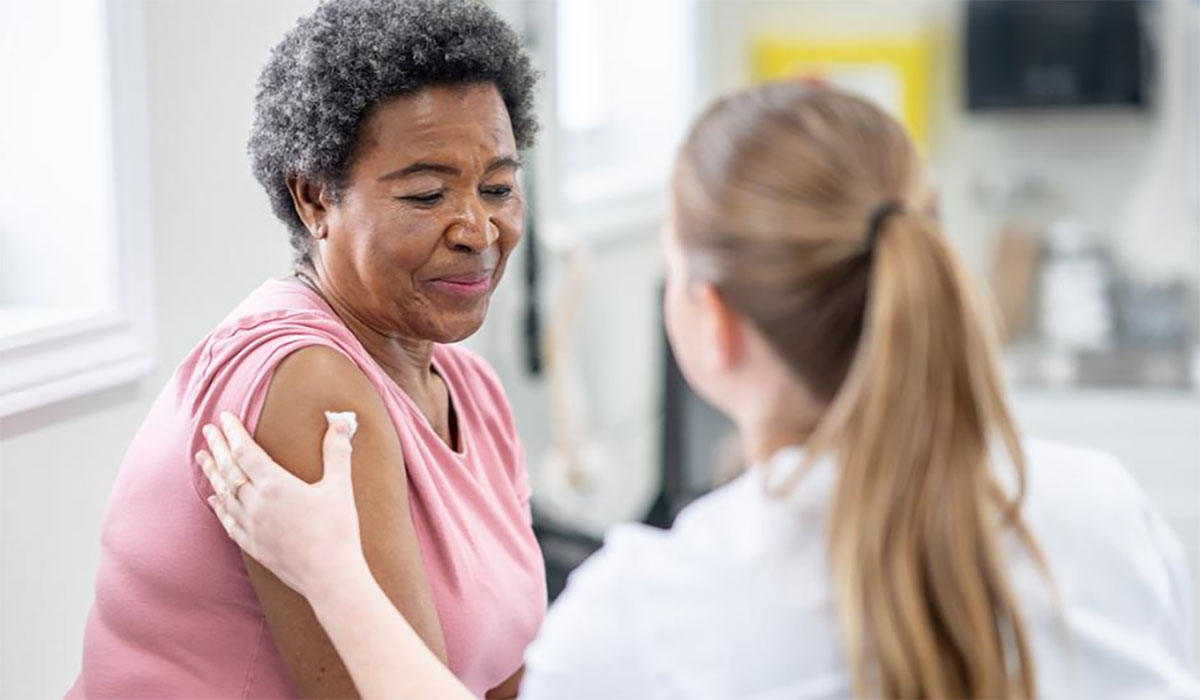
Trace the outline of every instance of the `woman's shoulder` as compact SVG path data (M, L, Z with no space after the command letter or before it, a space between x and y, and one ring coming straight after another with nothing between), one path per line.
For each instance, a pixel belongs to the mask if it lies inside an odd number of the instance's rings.
M222 339L238 335L252 335L258 333L268 333L277 328L284 330L290 329L296 332L308 332L341 337L349 332L323 300L306 286L294 279L268 279L240 302L209 334L208 339Z
M761 472L751 470L694 501L681 511L670 530L637 523L621 523L611 526L605 534L603 547L579 569L572 581L578 580L582 589L610 590L631 587L640 592L655 591L680 603L686 598L695 597L711 600L714 595L743 595L743 583L753 579L762 584L763 562L783 563L805 553L792 547L796 533L820 541L820 534L806 531L803 511L790 499L775 499L766 492Z
M1051 549L1061 549L1061 556L1093 560L1103 558L1118 566L1135 552L1165 553L1178 547L1178 542L1155 505L1122 463L1113 456L1099 450L1042 440L1031 440L1025 443L1027 462L1027 491L1022 512L1040 540L1046 541Z
M646 622L654 600L662 600L657 591L646 586L647 577L639 565L665 534L640 525L617 525L606 536L604 546L570 574L566 588L550 608L536 639L526 651L521 696L537 699L562 697L589 698L619 697L634 691L647 691L651 682L648 671Z
M269 280L240 302L226 318L207 334L177 367L166 391L171 421L179 426L189 456L204 445L199 428L215 421L223 410L236 416L254 432L278 367L290 359L320 368L307 373L311 380L303 385L310 393L331 382L343 387L347 366L366 374L363 350L353 335L310 289L289 280ZM207 479L190 460L193 484L201 496L207 495Z
M759 576L762 562L807 558L810 553L819 560L827 509L825 503L835 472L828 460L818 460L786 494L773 495L767 484L770 473L761 467L753 467L688 504L676 517L671 528L666 530L638 523L619 523L606 532L604 545L590 568L621 570L640 579L643 585L692 587L698 580L717 581L722 577ZM796 452L774 463L797 462L800 467L804 465L802 453Z
M1029 472L1030 487L1037 490L1039 498L1095 501L1098 497L1106 502L1131 502L1144 500L1144 495L1137 483L1122 464L1111 454L1092 448L1041 439L1031 439L1024 443Z
M1130 548L1159 550L1177 545L1172 533L1149 532L1147 525L1163 519L1161 513L1138 482L1116 457L1100 450L1044 440L1030 440L1025 443L1027 465L1027 489L1022 512L1043 540L1071 542L1068 552L1084 556L1099 556L1104 553L1118 559L1124 557Z
M362 354L360 345L350 331L315 293L295 280L271 279L261 285L241 302L208 334L202 339L182 368L190 375L193 383L206 384L216 374L237 368L243 374L248 371L256 374L268 371L284 357L299 348L314 345L323 345L356 359Z
M820 549L780 552L781 542L803 532L805 522L773 515L798 512L795 503L772 500L762 487L761 473L749 472L687 507L669 531L638 524L619 524L609 529L602 548L571 575L565 591L552 607L539 638L529 652L527 674L534 697L612 697L635 689L645 695L696 696L752 695L762 697L836 696L849 692L836 663L835 629L827 614L828 598ZM728 654L734 648L758 648L763 652L749 657Z
M302 355L304 363L322 365L328 369L310 372L308 385L327 384L340 374L327 368L343 369L344 365L371 377L369 357L353 334L317 295L298 281L268 280L237 305L231 313L198 343L177 369L170 385L178 406L197 429L204 423L214 421L220 411L231 411L253 431L277 368L286 360Z
M1184 550L1173 528L1135 479L1115 457L1096 450L1045 441L1031 441L1026 444L1029 472L1028 492L1022 513L1047 561L1053 581L1067 609L1067 618L1090 619L1088 627L1077 630L1081 654L1102 647L1112 664L1136 662L1136 648L1155 647L1164 667L1180 659L1189 664L1194 656L1194 594Z

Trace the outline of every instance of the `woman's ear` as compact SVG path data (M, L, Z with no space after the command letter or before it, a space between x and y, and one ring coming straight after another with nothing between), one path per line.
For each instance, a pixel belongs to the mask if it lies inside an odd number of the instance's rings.
M327 225L325 221L327 213L327 194L323 185L299 176L289 176L286 182L291 195L296 213L312 236L317 239L323 239L327 233Z
M698 285L696 291L701 314L701 329L706 361L713 370L728 370L741 361L744 350L745 341L741 318L727 303L713 285L705 283Z

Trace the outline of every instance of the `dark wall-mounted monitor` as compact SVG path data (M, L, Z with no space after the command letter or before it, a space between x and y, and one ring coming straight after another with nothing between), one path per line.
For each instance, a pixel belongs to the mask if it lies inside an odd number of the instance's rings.
M1119 105L1145 106L1150 51L1141 20L1147 1L1123 0L968 0L966 8L966 76L967 106L972 110Z

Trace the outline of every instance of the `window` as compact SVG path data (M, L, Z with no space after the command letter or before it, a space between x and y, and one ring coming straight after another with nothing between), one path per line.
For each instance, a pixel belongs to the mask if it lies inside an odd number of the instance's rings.
M137 4L80 0L65 11L60 4L21 0L0 5L0 94L7 96L0 117L0 290L0 417L127 381L148 372L152 363L152 320L144 56L140 8Z
M543 213L542 230L552 240L559 237L599 236L637 224L651 224L661 216L668 177L677 146L684 135L694 100L694 0L568 0L540 5L539 25L554 29L543 34L553 39L538 47L549 77L542 96L545 113L539 171L547 176L538 188L545 198L538 210Z

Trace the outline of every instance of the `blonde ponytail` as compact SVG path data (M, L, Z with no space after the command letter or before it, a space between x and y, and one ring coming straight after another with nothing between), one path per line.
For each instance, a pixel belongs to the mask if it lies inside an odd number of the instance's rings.
M831 512L829 549L841 636L858 696L911 697L1030 697L1036 692L1035 671L1025 627L1007 574L1000 538L1006 529L1017 534L1038 561L1041 555L1018 514L1025 483L1025 459L1006 401L990 326L961 265L936 224L922 164L901 126L860 98L792 83L763 86L717 103L701 117L682 149L675 177L676 222L691 272L713 284L732 307L754 323L807 388L828 406L808 442L810 456L836 455L839 476ZM1004 489L996 476L1001 468L1012 469L1013 482Z
M1031 697L1035 692L1033 661L1018 606L1008 581L998 535L1002 518L1011 519L1024 487L1024 457L1003 396L993 345L961 266L934 225L922 215L901 211L883 221L873 252L862 339L848 375L813 439L812 450L837 455L839 478L831 517L830 552L841 625L859 696L976 698ZM998 438L1016 472L1017 494L1005 498L988 456Z

